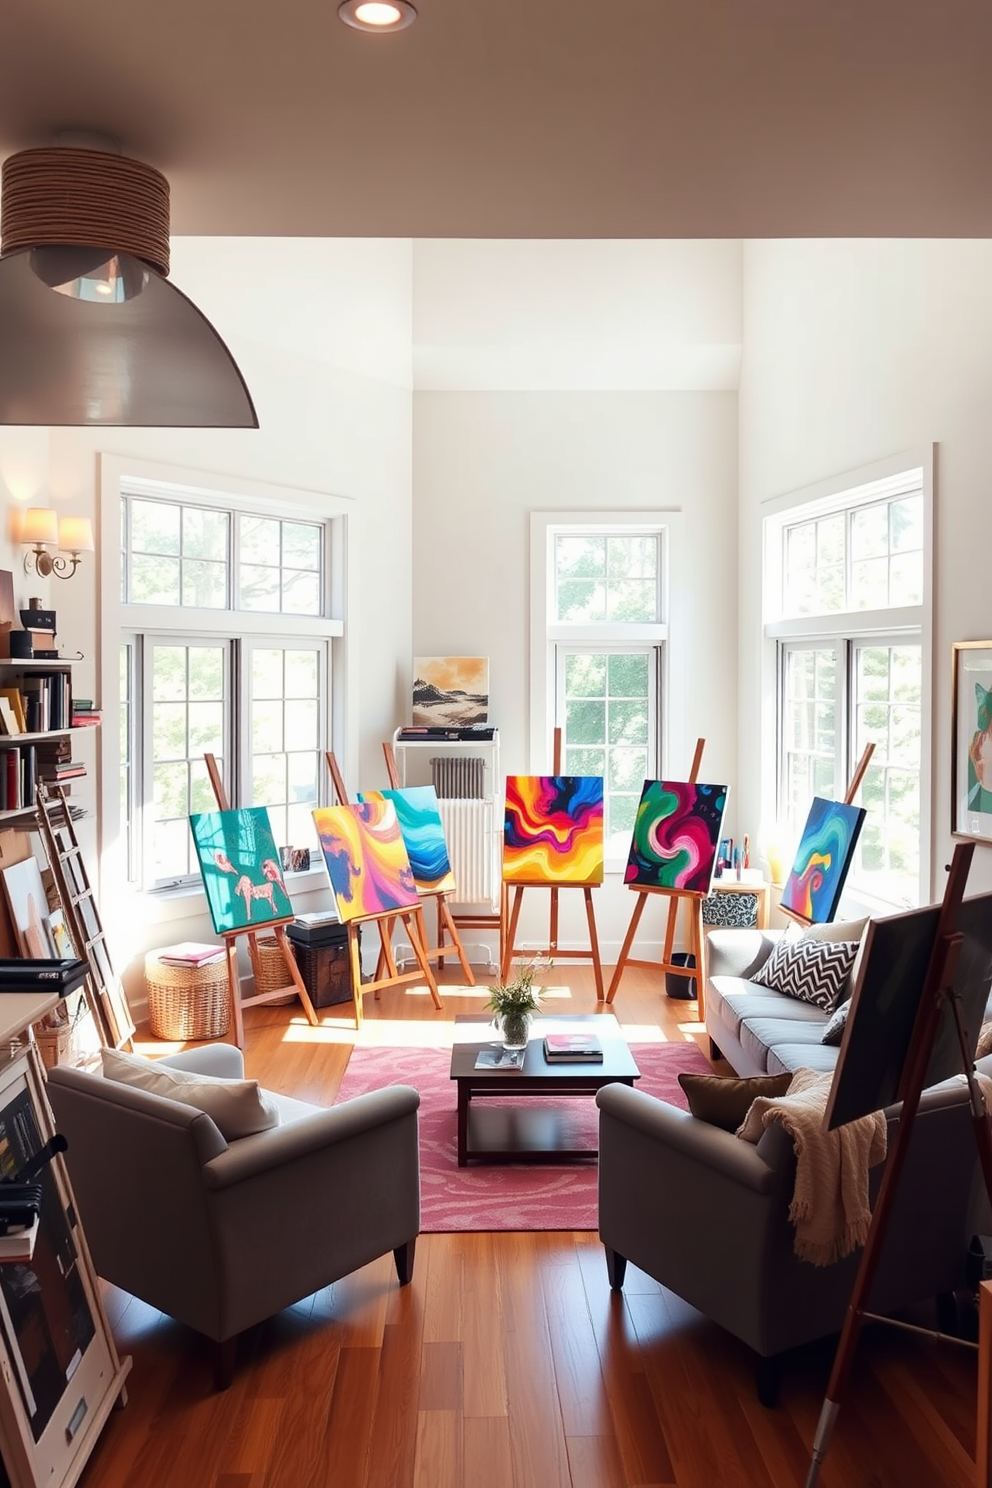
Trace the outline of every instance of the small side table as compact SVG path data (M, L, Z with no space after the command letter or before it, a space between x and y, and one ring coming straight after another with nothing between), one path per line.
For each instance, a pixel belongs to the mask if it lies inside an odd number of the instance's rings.
M198 1040L220 1038L227 1034L230 1024L230 1003L225 956L201 966L166 964L160 960L162 949L149 951L145 959L145 976L151 1032L155 1037L172 1041Z

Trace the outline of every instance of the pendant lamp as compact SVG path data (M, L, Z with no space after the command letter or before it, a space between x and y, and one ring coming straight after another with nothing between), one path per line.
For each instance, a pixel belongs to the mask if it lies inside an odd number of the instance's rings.
M226 345L202 312L169 279L169 185L164 176L146 164L100 149L60 146L22 151L5 159L0 180L0 425L195 427L258 428L258 421L248 388Z

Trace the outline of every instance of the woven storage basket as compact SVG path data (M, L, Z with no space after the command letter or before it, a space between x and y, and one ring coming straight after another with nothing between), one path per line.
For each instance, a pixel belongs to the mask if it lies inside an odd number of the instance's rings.
M145 973L150 1026L153 1036L169 1040L195 1040L221 1037L228 1032L230 1020L230 998L225 958L199 967L170 965L160 962L157 951L146 956Z
M255 981L256 993L262 994L289 986L293 987L292 976L275 935L259 936L255 939L258 954ZM284 998L273 999L269 1006L287 1005L297 1000L298 995L294 989Z

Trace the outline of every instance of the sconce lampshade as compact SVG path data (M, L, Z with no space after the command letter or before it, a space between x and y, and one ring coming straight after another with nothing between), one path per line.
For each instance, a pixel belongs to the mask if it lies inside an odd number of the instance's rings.
M22 543L57 545L59 540L58 519L54 509L28 508L24 514L21 526L21 539Z
M94 542L91 522L89 518L74 516L67 516L60 519L58 525L58 546L61 550L72 553L94 551Z
M0 424L66 426L259 427L251 396L228 348L201 311L169 281L169 189L167 180L155 169L117 154L87 148L55 147L23 151L4 160L0 193Z

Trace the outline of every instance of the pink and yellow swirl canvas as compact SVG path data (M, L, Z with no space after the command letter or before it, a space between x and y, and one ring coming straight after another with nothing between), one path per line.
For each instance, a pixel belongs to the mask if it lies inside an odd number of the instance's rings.
M339 917L343 923L390 911L404 911L418 907L419 899L394 805L385 799L316 809L313 814Z
M604 830L602 777L587 776L508 776L506 783L503 865L503 882L520 885L587 886L603 883Z
M638 808L624 880L629 884L706 894L710 892L727 798L727 786L721 785L645 780Z

